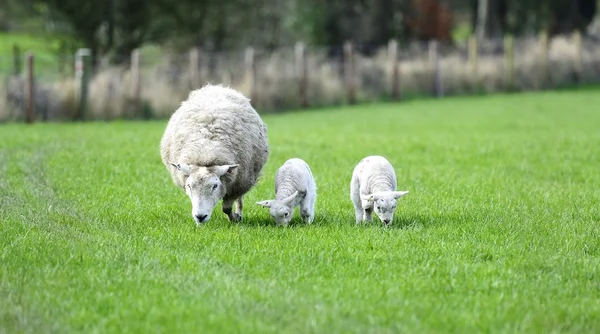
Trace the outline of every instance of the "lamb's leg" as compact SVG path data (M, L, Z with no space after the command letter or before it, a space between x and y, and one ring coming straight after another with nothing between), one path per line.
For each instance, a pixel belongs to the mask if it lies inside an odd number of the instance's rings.
M314 199L308 199L306 198L301 202L300 207L301 211L301 215L303 222L310 224L313 221L314 217Z
M360 207L355 207L355 210L356 224L360 224L362 222L363 218L364 214L363 216L364 210L361 208L363 207L358 206Z
M367 208L369 209L364 209L364 220L370 222L372 222L372 218L373 208Z
M240 221L242 217L238 214L233 212L233 206L234 200L223 200L223 204L222 205L223 211L228 217L229 221Z
M353 203L355 210L356 224L360 224L362 221L364 217L363 212L364 214L360 197L359 187L359 183L358 178L354 174L350 185L350 187L351 199Z

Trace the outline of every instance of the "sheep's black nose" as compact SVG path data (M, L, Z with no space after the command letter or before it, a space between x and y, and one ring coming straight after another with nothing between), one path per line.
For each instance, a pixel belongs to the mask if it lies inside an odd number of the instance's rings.
M384 222L386 225L390 223L390 220L384 220Z
M195 216L198 221L200 222L204 222L205 218L206 220L207 215L197 215Z

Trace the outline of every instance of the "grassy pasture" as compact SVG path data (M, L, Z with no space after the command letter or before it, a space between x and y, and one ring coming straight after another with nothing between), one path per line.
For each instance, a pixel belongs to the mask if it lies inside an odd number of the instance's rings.
M0 125L0 332L118 332L313 333L555 332L592 333L600 329L600 187L600 94L592 90L380 104L266 116L272 153L261 181L246 197L244 222L231 225L220 212L205 226L196 229L185 194L173 185L160 161L158 147L165 121L70 124ZM352 168L364 155L383 154L396 166L399 188L411 192L400 201L392 228L385 228L377 221L367 226L355 226L348 190ZM319 188L316 223L306 227L297 216L289 228L275 227L266 210L253 203L273 196L273 173L288 157L303 157L311 166Z

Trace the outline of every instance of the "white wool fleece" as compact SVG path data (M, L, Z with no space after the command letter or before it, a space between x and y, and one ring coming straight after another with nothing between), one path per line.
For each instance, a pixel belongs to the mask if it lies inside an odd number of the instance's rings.
M299 206L302 220L307 223L312 223L315 215L315 207L317 192L316 184L312 173L309 166L304 160L297 158L293 158L288 160L277 170L275 178L275 188L276 194L275 199L257 202L257 204L270 209L270 213L278 225L288 225L292 217L294 208Z
M175 184L182 188L190 198L192 203L192 216L198 224L208 221L217 202L223 199L223 211L231 221L237 221L242 219L243 196L255 185L268 158L269 150L266 126L259 115L250 104L250 100L235 90L219 85L206 85L200 89L192 91L188 97L174 113L169 120L160 144L161 157ZM233 213L233 202L237 204Z
M381 221L387 225L391 224L397 204L397 200L407 194L409 191L396 191L396 175L393 167L387 159L381 156L368 156L361 160L357 165L353 171L350 187L350 194L355 210L356 223L363 221L372 221L372 212L374 211Z

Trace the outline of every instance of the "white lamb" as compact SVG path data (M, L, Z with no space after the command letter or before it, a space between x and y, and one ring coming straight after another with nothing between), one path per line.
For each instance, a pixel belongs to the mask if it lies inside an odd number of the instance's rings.
M270 213L278 225L288 225L293 215L293 209L299 206L302 219L305 223L312 223L315 215L315 205L317 193L317 188L311 171L307 163L301 159L297 158L293 158L288 160L277 170L275 178L275 190L276 194L275 199L257 202L257 204L270 209Z
M363 221L372 221L372 212L374 211L382 222L386 225L390 225L392 222L398 199L406 195L409 191L396 191L396 175L393 167L387 159L381 156L368 156L361 160L354 169L350 186L351 199L354 205L357 224Z
M234 90L220 85L208 85L190 93L188 97L174 113L169 120L160 145L162 161L170 173L175 184L182 188L191 199L192 207L192 215L198 225L209 221L216 203L222 199L222 209L231 222L242 220L243 197L256 183L268 158L269 152L267 133L267 128L246 97ZM234 202L237 204L235 212L232 211Z

